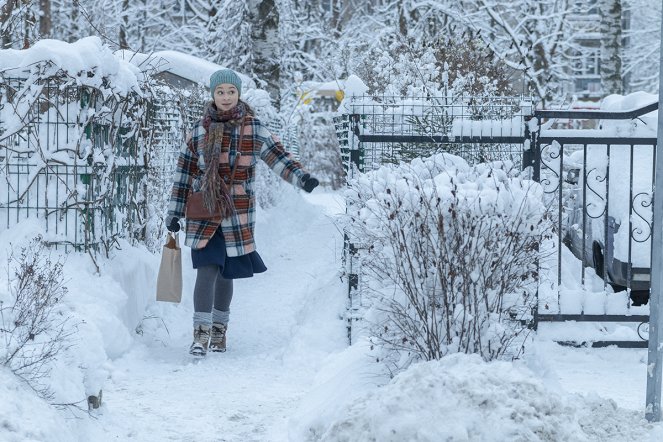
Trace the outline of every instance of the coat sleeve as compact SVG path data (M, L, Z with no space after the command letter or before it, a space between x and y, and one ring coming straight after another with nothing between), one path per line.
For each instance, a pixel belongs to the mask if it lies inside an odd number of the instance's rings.
M297 187L302 187L301 178L306 172L301 164L292 157L291 153L287 152L282 144L277 137L270 133L267 129L260 125L258 131L258 138L263 141L260 153L261 159L278 175L284 180Z
M193 137L187 135L187 140L182 146L179 155L174 176L174 182L172 187L168 210L168 215L180 218L184 217L184 211L189 190L193 179L198 173L198 159L196 147L197 139L196 135L197 127L193 133Z

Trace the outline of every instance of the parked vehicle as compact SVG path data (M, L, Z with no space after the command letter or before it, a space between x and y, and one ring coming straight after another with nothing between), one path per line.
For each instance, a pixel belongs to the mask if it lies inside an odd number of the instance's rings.
M564 185L568 189L565 201L564 242L569 248L584 264L593 268L598 276L604 279L616 289L649 290L650 282L653 164L653 145L611 145L588 145L568 155L565 171Z

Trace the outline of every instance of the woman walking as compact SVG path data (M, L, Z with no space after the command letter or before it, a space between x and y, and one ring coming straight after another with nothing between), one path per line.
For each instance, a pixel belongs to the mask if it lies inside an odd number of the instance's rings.
M233 296L233 279L250 277L267 270L256 249L254 238L255 214L255 171L257 160L262 160L283 179L309 193L319 184L284 148L277 138L268 131L255 116L253 110L240 99L242 88L240 77L230 69L216 71L210 78L210 89L213 100L207 105L202 118L194 127L180 153L177 165L166 222L169 231L176 232L180 230L179 220L187 213L185 244L192 248L192 259L197 275L194 291L193 342L189 351L193 356L205 356L208 350L215 352L225 352L231 300ZM206 211L214 215L193 215L193 202L199 196Z

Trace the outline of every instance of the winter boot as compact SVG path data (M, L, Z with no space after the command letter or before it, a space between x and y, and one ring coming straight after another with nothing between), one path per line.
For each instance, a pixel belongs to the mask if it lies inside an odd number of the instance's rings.
M196 328L194 328L194 340L190 348L189 353L194 356L198 356L201 357L206 355L208 348L211 327L209 325L205 325L201 324Z
M210 351L215 352L226 352L226 338L227 324L219 323L213 323L211 330Z

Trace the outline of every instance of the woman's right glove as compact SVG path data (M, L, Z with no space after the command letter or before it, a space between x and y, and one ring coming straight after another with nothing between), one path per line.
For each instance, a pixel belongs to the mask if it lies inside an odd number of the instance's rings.
M167 230L173 233L179 232L180 230L179 218L175 216L168 216L165 222Z

